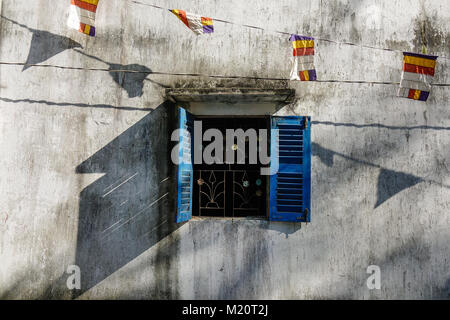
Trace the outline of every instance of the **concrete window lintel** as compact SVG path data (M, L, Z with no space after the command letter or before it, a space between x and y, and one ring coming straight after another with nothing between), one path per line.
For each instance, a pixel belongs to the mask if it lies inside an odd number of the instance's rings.
M248 88L181 88L179 89L166 89L166 95L169 100L179 103L203 102L210 103L212 102L221 103L290 103L294 100L295 94L295 89L270 89Z

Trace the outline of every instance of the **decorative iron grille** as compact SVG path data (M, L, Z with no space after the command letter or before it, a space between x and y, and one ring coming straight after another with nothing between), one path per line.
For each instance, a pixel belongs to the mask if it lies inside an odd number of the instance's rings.
M249 216L262 216L266 215L265 209L266 195L266 177L260 175L260 171L256 170L198 170L194 172L195 179L194 184L198 191L193 194L197 194L197 212L193 215L206 216L238 217Z

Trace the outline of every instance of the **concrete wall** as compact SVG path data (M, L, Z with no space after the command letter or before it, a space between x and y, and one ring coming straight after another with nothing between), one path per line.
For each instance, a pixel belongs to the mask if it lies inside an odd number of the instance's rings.
M434 87L426 104L396 97L396 85L312 83L235 79L231 81L201 77L156 75L151 72L181 73L282 78L289 76L290 43L279 35L216 22L214 35L197 37L170 13L122 0L101 1L95 40L66 28L67 1L39 0L3 0L1 8L0 61L104 69L96 71L13 65L0 65L0 298L87 298L137 298L141 299L196 298L345 298L366 299L389 298L450 298L450 116L448 87ZM165 102L165 87L215 87L238 86L265 88L289 86L297 91L295 102L278 110L277 114L312 115L312 223L299 225L255 220L196 220L180 225L174 224L173 190L174 170L169 161L169 132L175 124L174 105ZM450 12L447 0L307 1L205 1L157 0L145 2L196 12L208 16L285 31L417 52L421 51L422 29L429 53L450 56ZM316 65L319 79L382 81L400 81L402 54L317 41ZM65 271L72 263L81 266L82 291L68 291ZM368 290L366 267L373 264L381 267L381 290ZM435 83L449 83L449 60L438 59ZM126 69L137 73L113 72Z

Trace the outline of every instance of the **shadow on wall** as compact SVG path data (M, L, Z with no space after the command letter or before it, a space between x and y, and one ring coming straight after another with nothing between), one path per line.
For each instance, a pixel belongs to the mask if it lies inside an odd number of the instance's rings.
M67 37L55 34L45 31L34 29L27 26L19 23L11 19L1 16L4 19L14 24L26 29L32 33L32 38L28 55L26 62L27 65L24 66L22 72L32 67L28 65L41 63L66 50L70 49L79 48L83 48L81 44Z
M377 185L377 200L374 209L400 192L421 182L425 181L423 178L402 172L387 169L375 164L365 161L353 158L343 154L324 148L316 143L312 143L312 155L318 157L326 166L331 167L334 165L334 156L340 156L345 159L369 166L375 167L380 169Z
M72 49L83 48L81 44L67 37L40 30L34 29L8 18L1 16L4 19L14 24L26 29L32 33L32 38L28 55L23 71L28 69L35 65L39 64L66 50ZM103 71L108 71L114 82L116 83L127 92L129 98L139 97L143 95L144 81L149 81L161 87L167 87L146 77L152 73L152 70L145 66L138 64L130 64L126 65L110 63L92 55L90 55L78 50L73 50L85 56L101 62L108 65L109 69Z
M88 108L111 109L127 111L150 111L155 110L152 108L142 108L122 106L116 106L105 104L87 104L83 103L63 102L57 102L45 100L21 99L11 99L4 97L0 97L0 101L16 104L28 103L31 104L44 104L50 106L67 107Z
M108 71L114 82L124 89L127 93L129 98L139 97L143 95L144 81L149 81L161 87L167 88L167 86L147 78L147 76L153 73L152 70L145 66L138 64L129 64L127 65L111 63L103 60L97 57L83 52L78 50L74 50L77 52L85 56L103 63L108 65L109 67Z
M450 300L450 276L446 281L442 288L440 288L440 290L438 294L437 293L435 299L441 298Z
M175 223L175 203L174 194L175 168L170 159L171 146L170 135L174 121L174 106L166 102L146 116L76 168L76 173L105 173L105 175L83 190L80 195L79 218L76 259L75 264L79 266L82 274L80 294L92 287L141 254L182 225Z
M379 173L377 187L377 201L374 208L376 208L389 199L398 193L415 185L419 183L425 181L420 177L409 174L401 172L385 169L382 168Z
M435 271L424 274L425 270L436 264L436 259L435 254L440 252L445 254L448 247L446 244L448 242L447 233L442 229L435 231L432 236L432 240L424 235L423 227L421 227L411 234L409 238L405 238L401 243L397 243L397 246L387 251L381 259L375 258L370 263L380 266L382 274L387 271L388 274L385 280L381 279L381 293L387 288L391 287L392 296L386 299L418 299L450 299L450 279L446 273L436 272L446 266L439 265L439 267L431 268ZM402 286L398 285L393 287L397 281L390 281L392 277L399 277L403 277ZM377 295L377 290L373 290L374 297L380 298L381 295ZM426 277L426 281L418 281L418 279ZM443 263L448 265L447 260ZM417 283L421 283L420 288Z
M321 161L328 167L332 167L334 163L334 157L339 156L351 161L353 161L365 165L380 168L377 185L377 200L374 209L398 193L419 183L427 180L417 176L406 173L384 168L376 164L366 161L353 158L341 153L324 148L316 143L312 143L312 152L313 156L318 156ZM403 130L401 131L415 130L450 131L450 127L421 125L413 126L395 126L376 123L361 124L349 123L342 123L326 121L312 121L312 125L322 125L340 127L365 128L377 128L391 130ZM449 186L439 184L443 187L449 188ZM437 183L434 181L427 181L430 182Z

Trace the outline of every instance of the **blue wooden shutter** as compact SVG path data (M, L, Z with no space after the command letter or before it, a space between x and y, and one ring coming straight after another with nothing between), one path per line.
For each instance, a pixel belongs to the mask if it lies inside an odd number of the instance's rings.
M272 130L271 139L271 169L275 170L278 163L278 172L270 176L270 220L275 221L310 222L310 188L311 158L310 135L310 117L286 116L284 117L272 117L271 122L271 129L278 129Z
M193 133L193 116L183 108L179 108L179 129L185 129L180 131L179 144L179 156L177 192L178 193L177 200L177 223L188 221L192 218L192 199L193 177L193 157L192 153Z

